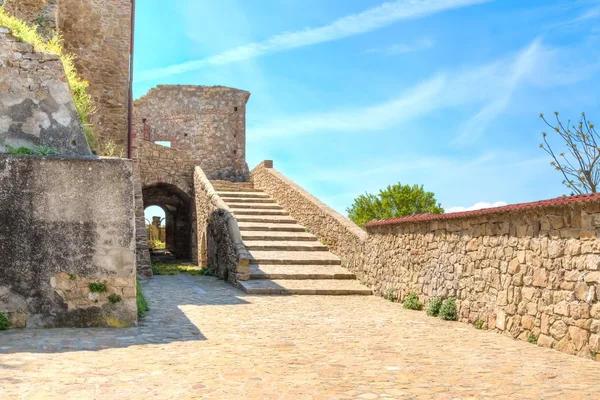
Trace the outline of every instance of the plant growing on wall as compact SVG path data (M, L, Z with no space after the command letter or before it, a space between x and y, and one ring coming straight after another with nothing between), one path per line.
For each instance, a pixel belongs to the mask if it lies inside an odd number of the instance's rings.
M4 26L10 29L15 37L22 41L31 44L35 51L58 56L62 63L75 106L79 115L88 144L92 149L95 148L95 138L90 118L94 113L95 109L92 103L91 97L87 92L89 83L78 76L74 63L74 56L65 52L62 45L62 38L58 35L47 41L42 38L37 32L35 28L30 26L25 22L6 13L3 7L0 7L0 25Z
M440 205L435 198L434 193L424 191L423 186L415 185L414 186L398 184L388 186L386 189L380 191L378 195L366 193L357 197L351 207L347 209L349 218L359 226L367 222L374 220L395 218L399 217L425 213L440 214L444 212Z
M600 182L600 138L593 123L589 121L583 112L579 121L576 125L569 120L565 124L560 120L558 112L554 112L556 122L552 124L540 113L540 118L554 131L565 145L566 150L557 154L550 145L547 132L542 132L543 142L538 146L551 156L553 161L549 164L562 174L563 178L562 183L576 194L597 193Z

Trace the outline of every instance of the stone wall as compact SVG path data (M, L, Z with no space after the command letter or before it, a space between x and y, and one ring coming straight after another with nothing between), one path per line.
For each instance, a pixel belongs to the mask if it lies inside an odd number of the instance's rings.
M173 184L177 186L188 195L193 196L193 179L195 163L192 153L186 149L171 148L155 144L136 137L134 140L134 146L132 154L140 173L142 187L146 187L161 182Z
M408 293L415 292L425 304L433 297L456 297L460 321L471 323L483 320L484 328L500 332L521 340L536 339L538 345L583 357L600 359L600 239L600 195L576 196L465 213L418 216L367 224L367 232L357 232L358 227L321 203L272 168L268 161L251 171L252 182L271 196L312 232L327 242L333 252L341 258L344 264L382 296L394 294L401 302Z
M145 96L135 101L134 112L134 130L137 138L149 141L170 141L172 148L189 150L192 155L194 163L202 168L210 179L246 180L248 169L245 159L245 116L246 104L250 94L241 90L218 86L213 87L195 86L174 86L162 85L149 91Z
M218 277L235 285L238 280L249 280L249 264L251 256L244 245L237 222L226 204L222 201L203 171L200 167L196 167L194 175L195 198L197 222L198 260L201 265L209 267L215 271Z
M86 140L66 79L62 63L56 56L35 52L30 44L18 41L5 27L0 27L0 151L6 151L6 146L34 148L41 146L52 147L58 154L91 156L91 152Z
M296 219L301 224L308 228L310 232L326 242L332 252L342 258L344 263L354 269L358 268L363 264L364 256L362 250L363 244L367 237L366 233L352 222L320 201L273 168L273 161L264 161L251 171L250 176L254 187L264 191L272 197Z
M97 110L91 121L95 124L94 131L100 145L112 138L121 148L126 148L128 127L129 79L129 64L131 33L131 0L58 0L58 26L63 38L66 51L75 55L75 63L78 73L91 84L88 91Z
M135 272L132 169L131 161L119 159L94 159L0 155L0 252L3 261L0 270L0 312L7 314L13 327L41 328L45 327L131 326L137 323ZM89 283L105 283L107 291L98 293L90 291Z
M56 30L55 25L63 38L65 50L74 55L76 68L81 77L90 83L88 91L97 110L91 119L98 142L102 144L112 138L121 148L125 148L127 143L129 88L129 64L131 29L131 0L7 0L6 10L11 14L32 24L41 24L40 33L47 37Z

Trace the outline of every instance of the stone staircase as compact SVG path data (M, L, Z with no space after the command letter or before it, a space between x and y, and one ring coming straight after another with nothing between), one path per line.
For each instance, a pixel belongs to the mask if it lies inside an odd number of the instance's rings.
M250 280L239 282L241 289L250 294L343 295L370 295L373 291L357 281L355 275L341 266L341 259L328 251L328 247L322 244L270 197L265 193L254 188L250 182L236 183L221 181L212 181L213 186L219 195L232 211L238 223L245 244L253 257L250 267Z

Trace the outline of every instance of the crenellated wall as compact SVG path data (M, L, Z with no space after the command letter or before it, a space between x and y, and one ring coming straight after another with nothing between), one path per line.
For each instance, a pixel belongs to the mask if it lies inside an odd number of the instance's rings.
M366 232L322 203L272 168L272 163L264 162L250 173L254 187L265 191L288 210L292 216L329 245L332 252L339 256L347 267L382 296L392 295L402 301L408 293L416 293L425 304L434 297L456 297L460 321L471 323L481 321L485 327L525 341L535 339L538 345L583 357L600 359L600 208L600 195L575 196L464 213L417 216L366 224Z

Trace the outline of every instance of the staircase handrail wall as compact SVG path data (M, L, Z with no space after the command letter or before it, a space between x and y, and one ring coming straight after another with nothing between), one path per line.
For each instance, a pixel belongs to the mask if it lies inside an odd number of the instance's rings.
M200 243L198 247L201 253L199 259L206 263L216 263L219 270L217 274L221 277L233 283L238 280L247 280L249 276L249 265L252 257L243 242L241 233L237 222L230 209L218 194L200 166L196 166L194 173L194 183L196 194L197 230ZM211 225L216 218L225 224L228 238L219 237L219 228ZM235 265L222 265L231 263L231 252L235 255ZM231 274L224 271L235 272Z

